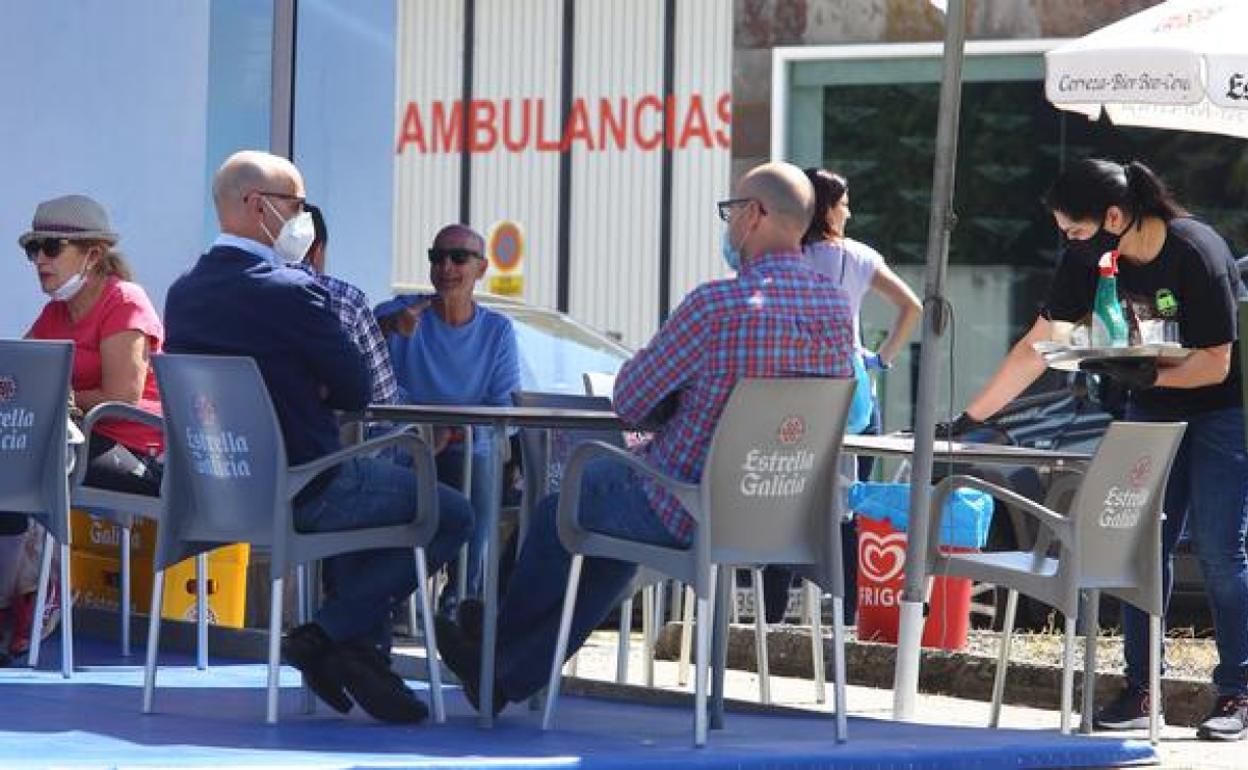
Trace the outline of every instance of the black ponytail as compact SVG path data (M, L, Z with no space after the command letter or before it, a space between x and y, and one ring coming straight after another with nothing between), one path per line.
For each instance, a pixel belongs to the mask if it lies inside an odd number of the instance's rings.
M1108 208L1115 205L1138 224L1143 217L1150 216L1158 217L1166 221L1188 215L1185 209L1176 202L1160 178L1143 163L1133 161L1125 165L1102 159L1081 159L1068 166L1059 176L1046 195L1045 202L1050 211L1059 211L1072 219L1102 221Z
M1162 180L1149 168L1138 161L1132 161L1124 167L1130 209L1126 213L1136 219L1146 216L1154 216L1166 221L1179 217L1188 216L1188 212L1176 201Z

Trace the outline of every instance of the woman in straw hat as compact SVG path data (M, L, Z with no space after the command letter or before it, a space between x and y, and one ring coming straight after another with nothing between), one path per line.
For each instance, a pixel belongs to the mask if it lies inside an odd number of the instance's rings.
M120 236L112 230L106 210L98 202L84 195L68 195L39 203L30 230L17 239L36 273L41 289L51 298L25 336L33 339L70 340L75 344L70 395L76 408L86 411L108 400L127 403L160 415L159 397L149 357L162 349L164 327L144 290L132 281L129 268L115 248ZM156 458L164 451L161 431L130 421L110 420L99 423L89 440L89 462L85 483L91 486L156 496L160 490L160 467ZM9 534L0 545L0 623L11 614L13 627L9 647L10 654L22 654L29 645L35 588L21 567L21 541L30 539L25 515L0 514L0 533ZM59 618L59 586L50 594L42 625L46 636Z

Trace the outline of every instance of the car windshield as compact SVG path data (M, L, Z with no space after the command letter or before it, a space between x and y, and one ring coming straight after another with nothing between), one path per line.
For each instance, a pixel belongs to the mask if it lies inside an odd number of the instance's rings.
M580 394L585 392L582 377L585 372L615 373L630 354L628 349L606 336L590 329L557 312L531 306L517 302L478 297L479 301L508 316L513 321L519 349L522 387L526 390L554 393Z

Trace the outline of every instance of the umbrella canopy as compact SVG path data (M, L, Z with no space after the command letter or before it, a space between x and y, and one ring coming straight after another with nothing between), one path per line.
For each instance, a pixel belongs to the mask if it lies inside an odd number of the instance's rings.
M1046 96L1055 107L1098 118L1103 108L1110 120L1117 124L1222 134L1248 138L1248 48L1243 39L1248 25L1248 3L1243 0L1169 0L1046 52Z

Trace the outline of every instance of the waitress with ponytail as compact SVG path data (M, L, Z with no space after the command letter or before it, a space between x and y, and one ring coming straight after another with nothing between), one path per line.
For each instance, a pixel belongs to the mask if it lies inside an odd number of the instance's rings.
M1245 553L1245 534L1248 529L1248 461L1238 355L1237 304L1245 295L1232 254L1225 240L1209 226L1191 217L1171 196L1159 178L1143 164L1090 159L1071 164L1054 183L1045 201L1068 247L1055 275L1043 313L955 422L937 427L945 435L967 432L1011 401L1044 371L1045 365L1032 344L1050 339L1052 321L1079 321L1091 312L1097 280L1097 260L1106 250L1119 249L1119 295L1130 302L1139 318L1177 322L1182 345L1193 352L1179 364L1158 368L1154 362L1090 362L1083 368L1119 380L1129 391L1127 418L1136 421L1183 421L1188 424L1167 485L1163 531L1163 595L1169 603L1174 547L1186 527L1200 561L1213 616L1219 661L1212 674L1218 695L1213 710L1198 728L1198 737L1209 740L1241 740L1248 734L1248 560ZM1094 715L1098 730L1146 728L1149 714L1147 616L1135 607L1122 606L1127 685L1118 697Z

